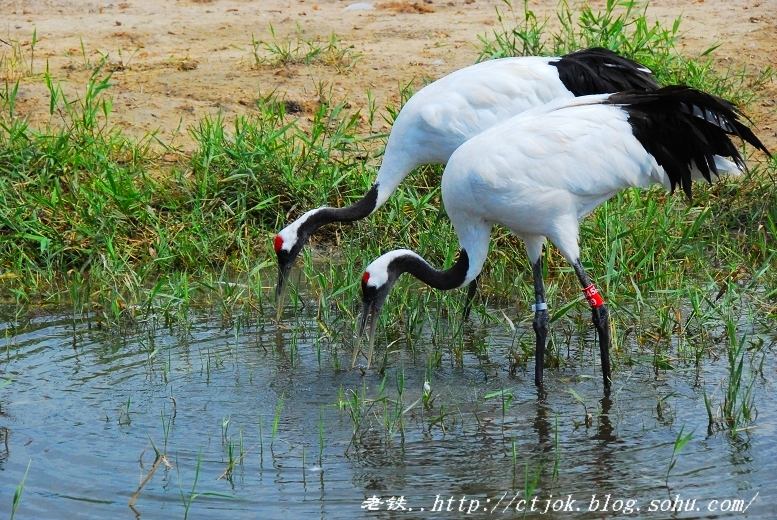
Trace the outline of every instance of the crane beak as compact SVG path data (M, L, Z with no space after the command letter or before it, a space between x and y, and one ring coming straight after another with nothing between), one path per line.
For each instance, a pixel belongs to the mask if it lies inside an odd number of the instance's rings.
M374 347L376 329L381 309L385 300L385 295L378 294L367 297L363 297L362 303L362 307L355 347L352 362L352 368L356 366L358 356L361 351L361 345L362 339L366 330L368 338L368 348L366 357L367 361L367 368L370 368Z
M279 322L282 316L288 291L288 279L291 268L291 262L279 264L278 273L278 281L276 287L276 322Z

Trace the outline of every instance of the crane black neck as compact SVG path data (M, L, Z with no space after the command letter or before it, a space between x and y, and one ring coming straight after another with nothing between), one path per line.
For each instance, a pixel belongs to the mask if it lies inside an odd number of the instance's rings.
M452 267L446 270L437 270L419 256L409 254L398 256L388 266L391 278L397 279L405 271L433 288L441 290L451 290L464 285L469 267L469 258L465 249L461 249L457 260Z
M322 207L317 211L312 213L308 219L300 226L299 233L306 239L321 227L333 222L353 222L367 217L376 209L378 194L378 185L376 182L362 198L353 204L342 208Z

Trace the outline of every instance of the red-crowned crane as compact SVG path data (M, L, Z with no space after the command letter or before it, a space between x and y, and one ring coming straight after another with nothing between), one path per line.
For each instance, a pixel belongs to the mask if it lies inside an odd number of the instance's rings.
M631 89L650 90L658 87L649 69L604 48L593 48L575 52L561 57L522 57L498 59L479 63L454 72L426 86L408 100L394 122L376 180L365 196L354 204L343 208L322 207L308 211L279 232L273 240L279 267L278 283L276 287L278 319L282 311L287 277L293 263L312 234L321 227L331 222L352 222L366 217L383 205L405 177L418 165L434 163L444 164L462 143L486 129L528 109L556 100L591 94L608 93ZM475 285L472 285L467 302L474 295Z
M600 347L602 373L605 389L609 391L610 379L608 310L580 262L578 238L580 220L618 192L629 187L645 187L658 183L671 190L679 185L690 198L692 178L711 180L711 174L740 173L745 163L730 137L734 135L767 153L765 146L740 120L737 108L727 101L687 87L673 86L649 92L630 92L582 97L529 110L489 129L465 142L451 155L442 177L442 200L459 239L460 251L456 263L445 271L436 270L415 252L403 248L384 254L367 266L362 278L362 313L359 337L368 328L369 344L367 367L371 361L378 315L394 282L406 271L433 288L447 290L464 286L479 275L487 255L491 228L496 224L504 225L524 241L532 268L534 284L535 385L542 385L548 314L542 277L541 251L548 238L574 268L591 309ZM354 350L353 365L357 361L358 348Z

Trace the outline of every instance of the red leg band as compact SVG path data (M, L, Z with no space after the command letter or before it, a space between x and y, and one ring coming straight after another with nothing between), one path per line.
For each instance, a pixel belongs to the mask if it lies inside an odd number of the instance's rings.
M587 287L582 290L589 304L592 308L596 308L600 307L604 305L604 301L602 297L597 290L593 283Z

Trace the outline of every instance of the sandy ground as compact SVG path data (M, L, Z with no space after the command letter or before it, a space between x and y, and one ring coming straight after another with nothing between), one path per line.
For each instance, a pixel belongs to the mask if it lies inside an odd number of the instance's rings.
M477 57L477 36L491 31L496 25L495 6L504 6L499 0L367 0L360 5L354 0L137 0L117 1L33 0L0 1L0 80L22 77L17 111L37 122L48 121L48 96L40 78L47 64L53 76L64 83L66 93L82 91L90 66L106 54L113 74L114 120L136 136L156 129L163 141L188 147L187 127L206 115L222 112L226 117L252 111L257 97L275 92L304 113L315 107L322 90L366 113L369 91L377 107L398 103L399 84L419 84L474 62ZM692 56L720 41L715 64L722 69L744 65L754 72L775 63L774 46L777 41L777 1L703 0L684 2L657 0L651 3L648 15L670 24L674 17L683 15L681 47ZM341 54L310 65L257 64L252 40L271 42L320 41L323 45L334 32ZM750 111L766 144L777 150L777 86L773 81ZM552 16L556 2L533 2L529 5L541 16ZM258 56L271 59L270 54L259 44ZM34 29L37 39L31 61L31 42ZM13 42L21 42L20 52L14 57ZM371 6L369 10L357 9L364 4Z

